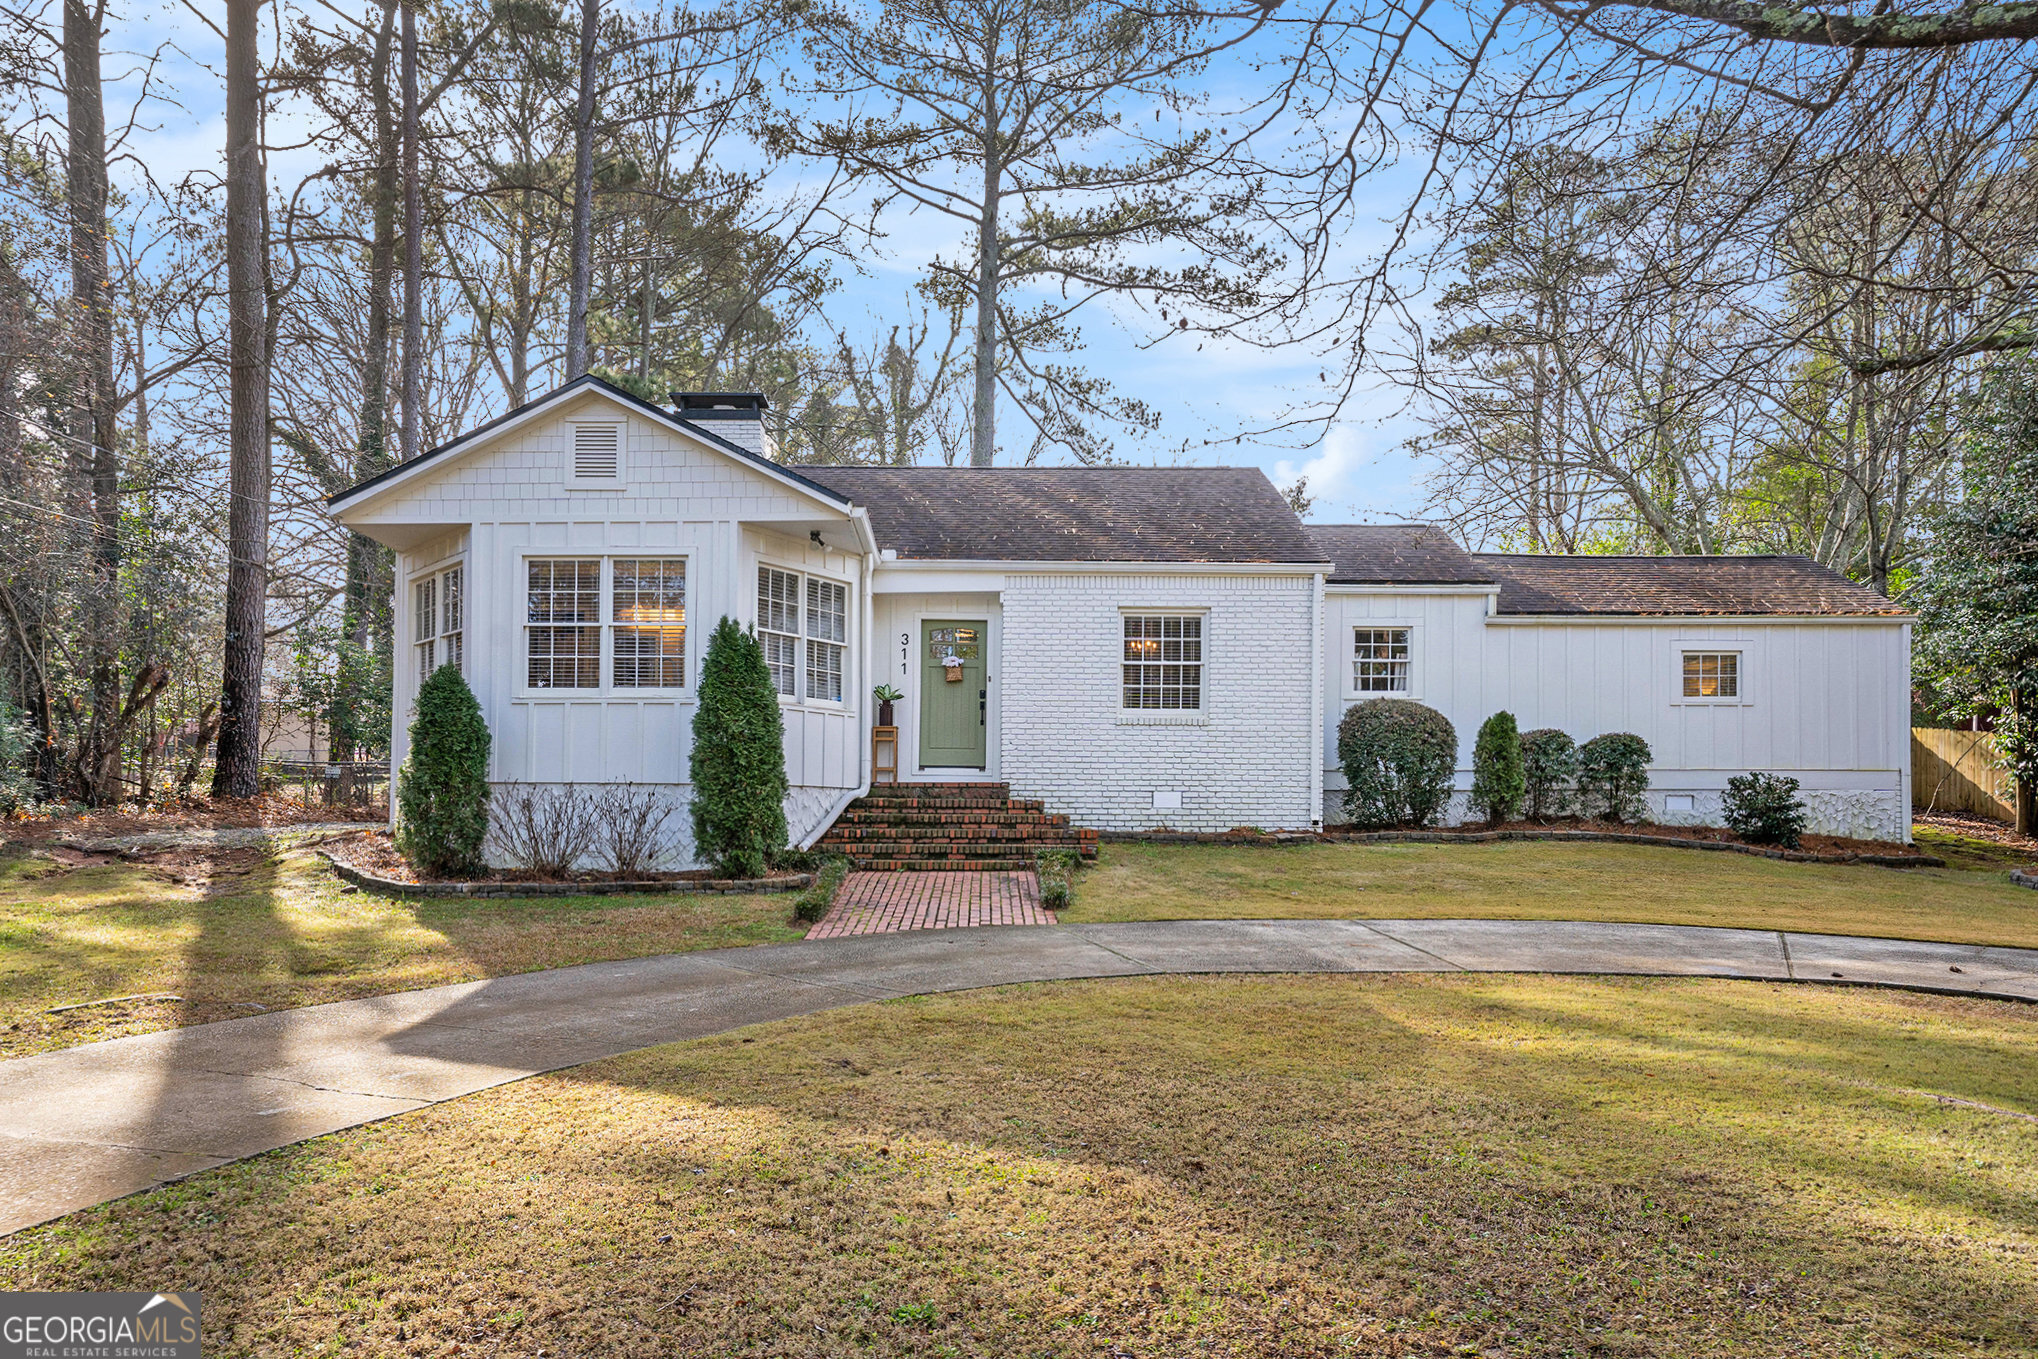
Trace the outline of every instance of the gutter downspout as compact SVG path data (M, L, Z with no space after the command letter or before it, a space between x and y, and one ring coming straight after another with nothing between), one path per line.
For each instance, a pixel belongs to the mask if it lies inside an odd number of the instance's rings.
M1311 728L1308 742L1310 804L1309 826L1312 831L1321 831L1324 823L1324 747L1327 697L1325 676L1329 661L1325 653L1326 575L1318 571L1312 578L1311 617L1312 696Z
M849 805L869 792L872 779L872 729L875 714L872 705L875 611L872 587L878 551L866 510L858 506L851 514L864 548L860 573L862 634L860 642L861 689L858 700L860 744L859 759L860 780L858 786L839 799L817 823L816 829L801 841L797 848L807 851L823 837Z

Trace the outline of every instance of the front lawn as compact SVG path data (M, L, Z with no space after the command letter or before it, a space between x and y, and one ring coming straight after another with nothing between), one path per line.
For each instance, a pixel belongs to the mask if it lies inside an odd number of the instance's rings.
M296 1006L600 960L796 938L790 896L647 896L403 901L348 889L309 851L276 847L159 855L152 865L60 851L69 865L11 847L0 861L0 1058L94 1040ZM181 999L132 1001L49 1014L50 1008L132 994L165 992Z
M1452 977L1140 979L1052 984L868 1005L642 1053L521 1083L259 1157L0 1242L0 1276L11 1289L203 1289L209 1353L245 1354L1198 1356L1421 1355L2033 1355L2038 1336L2038 1009L2003 1002L1735 982Z
M1281 847L1106 844L1096 866L1079 877L1074 908L1060 915L1067 922L1218 918L1477 918L1566 919L1745 927L2038 947L2038 893L2010 884L2005 866L1976 855L1945 869L1903 869L1785 862L1732 853L1597 843L1515 842L1488 844L1325 844Z

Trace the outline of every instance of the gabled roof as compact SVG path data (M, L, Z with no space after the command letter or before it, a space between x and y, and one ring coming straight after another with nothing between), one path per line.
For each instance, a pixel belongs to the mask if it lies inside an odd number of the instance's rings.
M798 484L802 489L825 500L847 506L846 497L784 466L758 455L717 434L591 374L585 374L459 436L325 498L329 509L389 482L406 478L426 465L469 449L506 427L521 422L584 391L594 390L642 415L779 478Z
M1498 576L1500 614L1672 616L1907 616L1907 610L1878 593L1802 556L1772 555L1625 556L1480 554L1471 559Z
M877 542L903 559L1040 562L1220 563L1318 563L1326 559L1284 498L1259 469L1231 467L1100 467L998 468L803 466L802 473L868 509Z
M1306 529L1324 556L1335 565L1328 581L1335 584L1491 584L1496 580L1493 571L1482 566L1441 528L1425 524L1393 525L1309 525Z

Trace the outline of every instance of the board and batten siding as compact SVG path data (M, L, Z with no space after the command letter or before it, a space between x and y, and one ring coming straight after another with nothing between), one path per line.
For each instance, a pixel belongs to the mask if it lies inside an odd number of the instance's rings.
M1522 730L1558 727L1580 742L1605 732L1631 731L1648 741L1654 758L1649 798L1654 813L1669 820L1716 821L1727 778L1756 769L1797 777L1819 831L1891 839L1907 839L1909 806L1908 627L1902 623L1871 621L1523 618L1487 618L1484 594L1351 592L1333 589L1326 597L1326 684L1331 695L1323 735L1327 818L1340 821L1344 781L1336 755L1336 727L1346 709L1367 697L1352 688L1353 629L1359 627L1411 627L1411 697L1450 718L1460 741L1458 789L1470 787L1472 748L1479 725L1496 710L1510 710ZM1734 703L1686 703L1678 680L1681 652L1712 648L1741 652L1741 699ZM1692 800L1667 810L1667 796ZM1453 813L1467 812L1460 796Z
M1002 685L1001 774L1016 796L1041 799L1079 824L1109 830L1179 829L1213 832L1251 824L1268 830L1309 828L1319 812L1315 768L1318 581L1311 575L1125 574L1012 574L1002 594ZM1204 614L1203 708L1194 714L1122 710L1123 616L1142 611Z
M397 667L392 759L401 762L418 681L409 651L413 578L458 559L465 562L466 674L492 730L491 782L686 784L699 669L713 625L724 615L754 626L759 563L825 576L847 586L849 634L843 703L785 703L789 819L795 841L861 779L862 559L770 528L770 521L814 518L815 505L723 456L696 448L673 432L601 403L572 407L444 470L414 491L375 508L379 521L462 525L397 556L396 634L406 642ZM534 557L626 557L636 555L687 559L686 686L677 692L533 690L526 685L526 565ZM572 424L579 418L615 419L625 427L622 487L593 491L570 488L566 475Z

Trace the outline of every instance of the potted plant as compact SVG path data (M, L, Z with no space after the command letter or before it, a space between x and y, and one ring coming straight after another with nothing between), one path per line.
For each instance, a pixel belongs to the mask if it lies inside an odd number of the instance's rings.
M893 705L903 697L903 693L892 685L884 684L874 687L873 696L878 704L877 726L895 726Z

